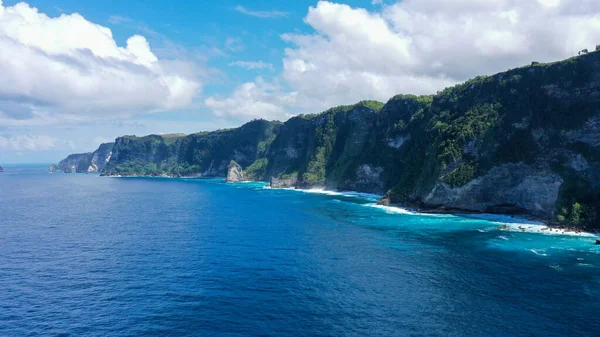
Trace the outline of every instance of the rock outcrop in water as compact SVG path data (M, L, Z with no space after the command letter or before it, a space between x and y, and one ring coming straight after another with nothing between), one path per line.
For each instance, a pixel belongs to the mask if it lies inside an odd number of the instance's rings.
M4 169L1 165L0 167L0 173L5 171L4 170Z
M144 137L126 136L117 139L103 175L158 175L204 177L227 176L229 163L233 160L242 167L246 179L269 181L272 187L323 188L386 194L381 203L405 205L426 210L511 213L527 215L566 226L600 228L600 53L596 52L554 63L531 65L491 76L478 77L430 96L397 95L385 103L364 101L354 105L337 107L318 114L293 117L284 123L255 120L238 128L186 135L148 136Z
M226 180L226 182L238 182L245 181L244 174L242 167L238 163L233 160L232 159L229 165Z
M59 167L55 164L53 164L49 166L48 171L52 173L59 171Z
M297 174L290 174L292 175L282 176L278 178L274 177L271 177L270 182L270 186L273 188L295 188L297 185Z

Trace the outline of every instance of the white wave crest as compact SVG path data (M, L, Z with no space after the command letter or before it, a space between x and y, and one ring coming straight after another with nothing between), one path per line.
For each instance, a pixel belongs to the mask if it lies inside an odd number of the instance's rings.
M540 252L534 249L530 249L528 250L539 256L548 256L548 254Z
M520 224L510 223L494 222L500 225L500 229L503 230L513 232L518 232L535 233L547 235L564 235L584 237L597 238L597 235L590 233L582 232L578 232L566 229L555 228L547 227L546 225L530 224Z
M401 214L414 215L418 215L418 213L405 209L399 207L395 207L376 204L372 203L374 204L365 204L364 206L382 210L389 214Z

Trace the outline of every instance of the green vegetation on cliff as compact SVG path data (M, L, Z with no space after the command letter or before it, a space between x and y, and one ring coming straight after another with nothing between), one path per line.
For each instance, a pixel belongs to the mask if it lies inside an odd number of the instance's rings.
M96 151L87 153L73 154L70 155L66 158L59 162L59 164L54 166L53 170L67 171L80 173L101 172L104 168L112 153L112 149L115 143L105 143L100 145Z
M267 151L276 131L282 123L257 120L246 124L239 128L197 133L190 135L171 135L167 136L153 135L143 137L125 136L117 139L111 160L103 172L104 175L145 175L156 176L160 175L175 176L222 176L226 174L228 164L233 159L244 167L251 165Z
M585 226L596 224L600 208L600 55L596 52L549 64L534 64L491 76L481 76L429 96L397 95L385 103L366 101L330 109L322 113L293 117L284 123L255 120L238 128L187 135L152 135L144 137L125 136L117 139L112 156L102 174L115 175L224 176L231 159L240 164L249 179L269 181L271 177L294 178L297 187L323 186L333 189L348 189L386 194L391 202L427 207L443 207L483 212L509 211L530 214L567 225Z

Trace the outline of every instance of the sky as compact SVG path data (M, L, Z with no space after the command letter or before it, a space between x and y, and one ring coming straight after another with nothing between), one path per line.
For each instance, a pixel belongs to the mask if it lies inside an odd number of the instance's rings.
M284 120L301 113L316 113L333 106L372 99L384 102L396 94L433 94L444 88L480 75L489 75L536 61L547 62L571 57L584 48L593 50L600 41L600 0L426 0L266 1L104 0L30 0L23 2L0 0L0 164L23 163L55 163L70 153L89 152L119 136L170 133L191 133L238 126L253 119Z

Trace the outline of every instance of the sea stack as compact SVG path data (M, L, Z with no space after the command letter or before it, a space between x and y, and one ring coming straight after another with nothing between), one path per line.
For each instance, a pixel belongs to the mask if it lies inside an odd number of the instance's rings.
M2 166L0 164L0 172L4 172L4 170Z
M243 171L241 165L239 165L236 161L232 160L231 159L228 169L226 180L228 182L236 182L243 181L245 180Z
M48 168L48 171L53 173L54 172L58 171L59 169L57 165L53 164Z

